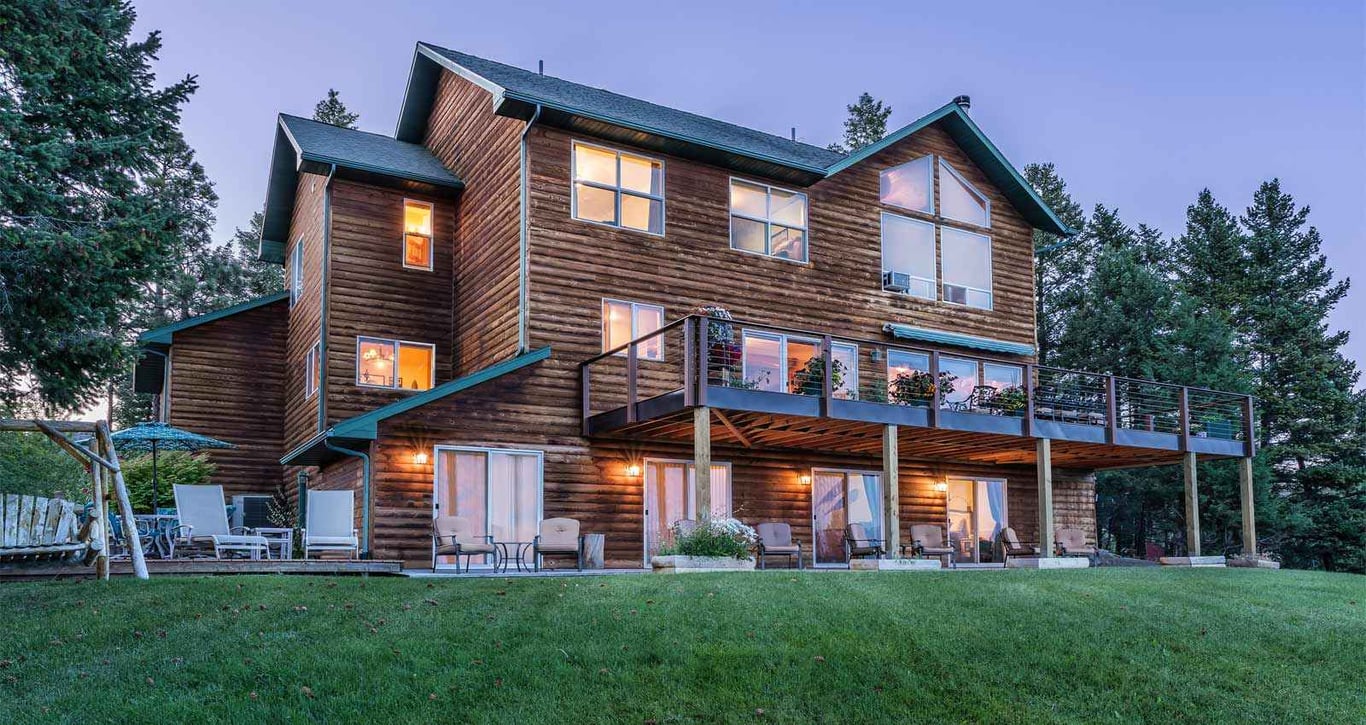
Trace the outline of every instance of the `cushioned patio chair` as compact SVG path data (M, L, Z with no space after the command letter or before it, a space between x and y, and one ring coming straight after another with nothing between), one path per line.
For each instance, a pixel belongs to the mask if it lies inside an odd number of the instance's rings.
M800 544L792 539L791 527L788 523L772 522L757 524L758 541L756 545L758 562L761 569L766 569L766 556L787 556L789 565L795 556L797 569L803 568L802 554Z
M307 490L305 527L302 532L304 559L308 559L311 552L336 551L349 553L349 558L357 558L359 542L358 532L354 525L354 492L350 490L311 490Z
M1087 544L1085 532L1080 529L1068 527L1056 529L1055 538L1055 551L1058 556L1084 556L1089 559L1097 555L1097 548Z
M570 518L553 518L544 520L540 524L540 533L534 538L532 546L534 569L539 572L542 567L542 558L544 554L570 554L576 556L576 570L583 571L583 538L580 532L580 522Z
M433 568L436 568L437 556L451 556L455 558L456 572L460 573L459 556L466 556L465 574L469 572L472 556L492 555L495 559L495 569L497 562L497 548L491 535L476 534L468 518L452 516L438 516L433 519L434 548L433 553Z
M226 503L222 487L218 485L193 485L175 484L173 488L179 524L168 531L169 553L174 557L177 547L185 554L212 548L215 558L221 559L224 555L241 554L254 559L268 557L268 540L261 536L247 535L245 527L231 528L228 521Z
M866 525L857 523L851 523L845 526L844 544L846 560L851 560L856 557L868 557L879 558L886 554L882 539L873 539L868 535Z
M911 541L910 547L915 557L928 557L939 558L950 566L954 565L955 549L951 544L945 540L944 530L942 526L931 524L918 524L910 526L909 530ZM904 556L906 547L902 546L902 552Z
M1022 545L1015 530L1011 527L1004 527L998 536L998 544L1001 550L1001 559L1003 564L1011 557L1037 557L1040 553L1039 547L1029 547Z

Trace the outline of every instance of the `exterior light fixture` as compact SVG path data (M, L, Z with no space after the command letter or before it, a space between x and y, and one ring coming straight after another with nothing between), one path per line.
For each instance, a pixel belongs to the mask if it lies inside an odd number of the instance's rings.
M942 493L947 492L948 487L947 482L939 482L934 485L934 489L938 492Z
M811 486L811 479L810 475L804 474L799 475L799 481L802 486Z
M429 460L428 454L424 451L418 451L413 454L413 462L417 465L426 465Z
M637 464L629 464L626 468L626 474L631 477L637 477L641 475L642 471L641 467Z

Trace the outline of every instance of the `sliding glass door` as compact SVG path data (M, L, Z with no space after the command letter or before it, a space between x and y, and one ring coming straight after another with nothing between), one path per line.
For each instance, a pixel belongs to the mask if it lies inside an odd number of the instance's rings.
M467 519L476 535L492 535L495 542L531 542L536 535L542 514L542 454L536 451L443 447L436 448L434 516L455 516ZM490 566L493 557L477 557L472 563L476 566ZM438 557L438 567L455 565L453 557ZM509 545L509 554L516 556L517 547Z
M645 532L645 559L647 564L659 549L673 542L672 525L680 519L697 520L694 501L696 486L695 465L688 461L646 459L644 480ZM711 468L710 500L713 518L732 516L732 503L731 469L729 463L714 463Z
M861 524L869 538L882 539L882 481L879 473L841 470L815 469L812 478L813 534L815 539L814 558L816 565L836 565L847 563L844 548L845 531L848 524Z
M995 560L994 542L1002 529L1008 526L1006 499L1006 482L1002 480L949 479L947 494L947 512L950 541L958 551L958 561L963 562L991 562Z

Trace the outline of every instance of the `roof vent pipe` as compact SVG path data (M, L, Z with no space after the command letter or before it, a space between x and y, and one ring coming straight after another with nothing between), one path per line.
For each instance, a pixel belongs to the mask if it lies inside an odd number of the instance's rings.
M797 131L796 127L791 127L791 140L795 142L797 139Z
M538 72L540 75L544 75L544 60L538 60Z
M971 98L967 95L959 95L953 99L953 103L961 107L962 110L966 113L970 110L971 104Z

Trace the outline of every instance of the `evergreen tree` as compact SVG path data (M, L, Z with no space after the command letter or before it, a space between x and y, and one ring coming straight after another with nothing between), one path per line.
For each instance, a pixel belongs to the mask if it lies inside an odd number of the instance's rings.
M318 102L315 106L313 120L349 129L354 129L359 118L358 114L350 112L339 97L339 92L334 89L329 89L326 98Z
M1241 318L1243 277L1248 261L1246 240L1237 218L1215 200L1208 188L1199 193L1196 203L1187 208L1185 233L1175 241L1172 267L1183 290L1194 299L1201 301L1203 309L1223 315L1228 321Z
M1036 229L1033 234L1035 255L1036 320L1038 355L1041 364L1053 364L1062 331L1066 328L1068 314L1077 307L1076 298L1087 272L1085 237L1064 238ZM1084 232L1086 221L1084 210L1070 195L1063 180L1052 163L1026 165L1024 172L1025 178L1062 221L1080 233Z
M844 134L842 143L833 143L827 148L842 153L848 153L881 140L886 134L887 121L893 109L876 99L866 92L862 92L855 103L846 107L848 115L844 123Z
M172 187L154 184L160 162L177 154L183 143L178 127L180 108L197 87L193 76L157 89L150 63L162 45L156 31L141 41L129 37L136 16L128 1L106 0L81 3L38 0L0 5L0 313L0 402L32 396L47 410L71 410L92 402L110 378L123 370L126 347L120 333L121 315L149 281L158 278L186 227L194 224L192 205L172 195Z
M284 289L284 270L282 265L259 260L259 249L264 220L263 213L259 211L253 214L246 229L237 227L230 242L237 266L240 270L240 290L246 300L274 293Z

